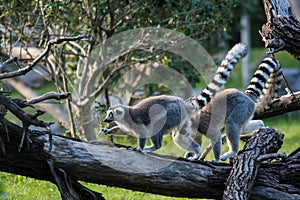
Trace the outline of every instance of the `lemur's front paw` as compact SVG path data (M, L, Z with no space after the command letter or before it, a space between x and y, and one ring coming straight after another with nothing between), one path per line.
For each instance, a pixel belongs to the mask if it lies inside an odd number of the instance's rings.
M103 135L107 135L109 131L109 129L105 128L103 128L99 130L98 134Z

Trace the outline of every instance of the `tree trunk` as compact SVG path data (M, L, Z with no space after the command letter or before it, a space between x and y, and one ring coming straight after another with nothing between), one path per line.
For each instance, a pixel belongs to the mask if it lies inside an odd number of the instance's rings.
M262 26L261 34L262 38L265 43L265 48L270 48L270 52L273 53L280 51L285 50L299 60L300 60L300 23L295 15L292 10L288 0L263 0L266 15L267 19L267 23Z
M249 13L245 12L241 17L240 23L242 28L241 29L241 42L247 44L248 48L248 52L247 54L241 62L242 62L242 71L243 85L245 88L249 84L250 76L250 63L251 45L251 32L250 21L250 17Z
M5 149L6 154L0 157L0 171L18 174L42 180L50 181L56 184L61 191L69 191L69 195L75 198L81 195L83 191L87 191L81 184L78 188L78 180L83 181L158 194L177 197L202 198L221 198L225 185L228 176L232 167L228 164L204 162L203 161L191 162L180 159L169 157L165 157L153 154L142 154L136 151L133 151L87 143L82 141L68 138L56 135L52 135L52 148L49 142L49 137L47 133L34 131L29 134L31 141L28 147L24 146L22 151L18 153L18 147L22 134L22 129L5 120L2 120L6 125L10 137L8 142L4 128L0 129L0 133ZM285 160L274 162L263 163L259 169L251 194L251 198L277 199L296 198L300 199L300 191L299 187L300 175L300 151L293 154ZM100 195L89 190L88 194L92 194L100 199ZM270 129L266 129L272 134L275 132ZM274 146L280 141L274 140ZM73 188L69 190L63 188Z

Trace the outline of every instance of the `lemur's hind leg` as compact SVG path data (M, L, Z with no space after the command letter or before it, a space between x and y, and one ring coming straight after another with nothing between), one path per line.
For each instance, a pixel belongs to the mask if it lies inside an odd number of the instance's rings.
M225 126L226 130L227 142L229 149L229 151L224 154L219 158L223 161L224 161L233 156L238 152L239 147L239 143L241 128L241 124L237 122L230 118L227 118Z
M218 162L220 158L222 147L222 139L220 130L214 127L209 127L207 134L206 132L206 137L210 139L211 141L212 146L215 159L214 162Z
M152 143L152 145L150 146L146 146L143 150L142 152L145 153L153 152L154 151L160 148L161 148L162 144L163 134L164 136L164 131L159 131L158 133L150 137L150 139Z
M138 140L138 149L142 151L143 152L145 151L143 150L146 144L147 138L139 137Z
M178 131L174 131L172 135L174 143L180 148L187 151L185 154L184 158L186 158L190 160L197 160L200 156L201 153L200 148L201 150L200 144L199 144L196 142L189 136L185 134L182 134Z
M248 122L243 125L241 134L251 133L252 132L260 128L263 128L264 126L264 124L262 120L249 120Z

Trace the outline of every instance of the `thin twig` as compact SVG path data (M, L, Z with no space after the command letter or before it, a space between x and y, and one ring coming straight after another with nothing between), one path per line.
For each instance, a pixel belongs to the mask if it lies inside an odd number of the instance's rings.
M68 113L70 122L72 136L76 138L80 138L79 137L76 132L75 123L73 113L72 111L71 100L67 98L66 100ZM64 90L64 92L69 93L68 91L68 87L67 83L66 76L64 73L62 76L63 80Z
M53 99L59 100L63 99L67 99L71 94L68 92L60 94L62 93L52 92L54 91L50 92L49 92L40 96L34 98L27 101L26 100L26 104L30 105L34 104L39 103L46 100Z
M5 61L0 64L0 69L1 71L4 67L13 62L16 62L17 61L17 57L12 57L14 58L11 58Z

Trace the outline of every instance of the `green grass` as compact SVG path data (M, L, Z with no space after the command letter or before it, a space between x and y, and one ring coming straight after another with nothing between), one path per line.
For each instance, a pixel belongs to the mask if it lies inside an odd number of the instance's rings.
M1 172L0 175L0 179L3 184L4 184L4 189L5 193L6 194L2 195L2 199L15 200L15 199L20 200L38 199L39 200L55 199L59 199L60 195L55 185L49 182L43 181L39 181L32 178L28 178L23 176L9 174Z
M51 183L43 181L39 181L34 179L0 172L0 199L8 199L27 200L31 199L46 200L60 199L60 195L55 185ZM300 117L294 114L284 114L286 115L279 116L264 120L266 126L269 126L279 130L285 134L284 142L280 152L284 152L289 155L294 150L300 146L300 129L299 127ZM102 193L106 199L113 200L138 200L142 199L153 200L159 199L166 200L182 200L187 198L178 198L166 197L158 195L154 195L144 192L137 192L129 190L87 183L82 183L91 189ZM163 147L156 153L177 156L184 156L184 151L180 150L174 145L170 136L166 136L163 141ZM283 66L291 68L300 68L300 63L287 53L281 52L276 54L276 56L280 61ZM233 72L232 76L229 81L227 87L243 88L241 77L241 65L239 64ZM263 55L263 49L253 49L251 56L252 63L254 66ZM136 138L120 137L116 141L123 144L128 144L128 140L130 145L136 146ZM212 160L213 158L212 152L207 156L207 160ZM204 137L204 147L210 142ZM224 153L227 149L225 144L223 148ZM241 149L243 145L243 142L241 142ZM108 139L103 137L101 139Z
M274 128L280 131L285 134L284 141L282 147L279 152L284 152L287 154L289 154L295 150L295 149L300 147L300 127L299 129L300 116L294 113L289 113L291 114L285 114L281 116L278 116L274 117L264 120L266 126L269 126Z

